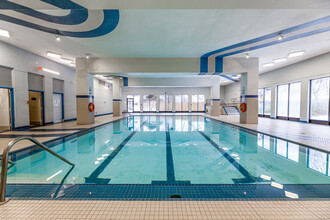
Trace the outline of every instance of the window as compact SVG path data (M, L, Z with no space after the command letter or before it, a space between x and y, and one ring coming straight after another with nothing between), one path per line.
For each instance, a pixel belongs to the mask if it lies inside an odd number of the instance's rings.
M204 95L192 95L192 111L195 112L203 112L205 111L204 106L205 102L205 98Z
M175 95L175 111L178 112L188 112L188 95Z
M161 112L172 112L172 105L173 107L172 99L172 95L168 95L167 94L163 95L159 95L159 105L160 103L159 110Z
M301 89L301 85L300 81L295 83L291 83L282 85L278 85L277 90L277 118L282 119L292 120L299 121L300 117L300 105Z
M277 116L282 117L288 117L288 97L289 85L287 84L283 85L278 86L277 107Z
M329 103L330 95L329 82L330 77L324 77L326 78L322 78L311 80L310 97L310 121L313 122L319 122L327 124L329 124Z
M270 117L271 105L271 89L270 87L266 87L258 90L258 115L261 117Z
M140 112L140 95L134 95L134 112Z

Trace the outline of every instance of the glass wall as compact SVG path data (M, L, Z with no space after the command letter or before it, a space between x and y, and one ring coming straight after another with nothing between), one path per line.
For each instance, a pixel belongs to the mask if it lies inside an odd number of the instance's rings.
M140 112L140 95L134 95L134 112Z
M156 112L156 105L157 99L155 95L143 95L143 112Z
M301 88L301 83L299 82L295 82L297 83L292 83L280 85L277 86L277 118L282 119L295 120L299 120L300 118L300 110Z
M330 84L330 77L326 77L322 78L311 80L310 89L310 121L313 122L318 122L322 123L329 124L329 112L330 88L329 90Z
M261 117L270 117L271 107L271 89L270 87L266 87L258 90L258 115Z
M172 112L173 108L173 96L171 95L159 95L159 111L162 112Z
M203 112L205 111L204 107L205 103L205 96L203 95L192 95L192 111L195 112Z

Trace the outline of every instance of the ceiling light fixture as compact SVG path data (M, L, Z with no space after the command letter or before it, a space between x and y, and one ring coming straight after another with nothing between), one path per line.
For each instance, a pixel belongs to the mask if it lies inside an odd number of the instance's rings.
M302 51L293 52L289 53L288 57L293 58L291 57L296 57L301 56L306 52L304 50Z
M1 36L9 38L10 36L8 31L6 30L0 29L0 36Z
M280 33L277 35L278 39L278 40L282 40L284 37L285 36L281 33Z
M75 67L76 66L74 62L71 62L69 65L73 67Z
M59 54L51 52L47 52L46 54L47 56L60 59L61 58L61 54Z
M265 67L270 67L274 65L274 63L266 63L261 66Z
M89 59L90 58L90 54L85 53L87 54L85 54L86 59Z
M60 73L49 69L43 68L42 69L43 71L57 75L60 75Z
M60 41L61 39L59 35L55 35L55 37L56 41Z
M280 58L274 59L274 63L278 63L287 61L287 58L283 57L285 58Z
M250 59L248 58L250 57L248 53L246 53L246 59Z

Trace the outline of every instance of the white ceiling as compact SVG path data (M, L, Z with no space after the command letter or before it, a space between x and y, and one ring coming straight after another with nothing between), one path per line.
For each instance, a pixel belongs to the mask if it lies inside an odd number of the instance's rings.
M1 40L45 57L47 51L59 53L65 58L73 59L84 56L87 52L96 57L123 57L150 58L173 57L199 57L207 52L275 32L287 28L330 15L330 1L320 0L263 1L259 0L251 0L249 5L246 1L239 0L231 1L207 1L193 0L188 5L187 0L177 1L138 1L142 4L136 5L136 1L129 0L113 1L100 0L91 2L86 0L74 0L87 8L110 8L110 2L114 7L125 8L183 8L185 4L187 8L271 8L282 8L284 1L286 8L293 8L295 2L296 8L325 8L323 9L232 9L192 10L148 10L142 9L120 10L120 19L117 28L112 32L104 36L92 38L82 38L62 37L60 42L55 41L54 35L3 21L0 21L0 29L5 29L10 31L11 38L0 37ZM250 56L260 57L260 63L270 62L275 58L286 56L290 51L306 50L305 55L273 67L277 68L292 63L326 52L330 51L330 32L325 33L249 52ZM102 10L89 10L91 19L86 27L98 25L102 16ZM17 17L38 22L37 18L29 18L18 13L6 10L0 10L0 13L13 14ZM29 1L29 6L45 9L48 5L37 0ZM49 10L41 10L45 13L52 14L67 13L67 11L55 10L53 6L49 6ZM24 0L12 0L14 2L28 4ZM261 72L269 71L270 69L260 67ZM71 28L61 24L62 30ZM234 56L243 56L246 54L239 54ZM222 7L217 3L223 2ZM179 1L183 4L175 4Z

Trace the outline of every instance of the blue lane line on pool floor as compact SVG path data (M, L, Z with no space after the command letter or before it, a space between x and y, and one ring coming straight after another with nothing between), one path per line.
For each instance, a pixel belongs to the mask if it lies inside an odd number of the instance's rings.
M174 164L173 157L171 141L169 128L168 130L167 128L166 135L166 160L167 176L167 180L165 181L152 181L152 184L190 184L190 181L176 181L175 176Z
M109 183L111 179L107 178L98 178L98 177L107 167L111 162L118 154L124 147L129 141L137 132L138 131L135 131L128 135L128 136L110 155L97 167L89 177L85 177L85 183L101 184L105 184ZM141 124L141 128L145 123L147 122L145 122Z
M249 183L256 182L257 178L256 178L252 175L241 165L232 157L218 145L209 137L203 132L199 131L198 132L217 150L233 165L245 178L241 179L234 179L232 180L236 183Z

